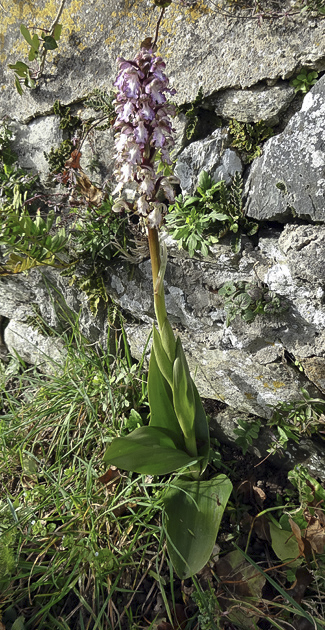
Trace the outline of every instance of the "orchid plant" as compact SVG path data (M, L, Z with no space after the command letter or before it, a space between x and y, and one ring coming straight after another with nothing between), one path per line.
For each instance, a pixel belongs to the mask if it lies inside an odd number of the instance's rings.
M121 193L125 184L130 181L136 182L138 194L135 211L141 216L147 230L152 268L154 303L158 329L154 326L148 377L148 392L150 411L150 425L138 428L126 437L115 438L105 452L105 462L126 470L149 475L163 475L182 470L177 479L168 484L163 498L165 527L168 552L177 574L183 579L198 572L208 561L213 549L222 516L232 488L230 480L223 474L208 480L204 477L209 459L210 444L208 423L200 397L191 376L180 339L175 337L166 312L163 282L167 259L166 248L160 246L158 232L168 208L161 198L174 202L173 184L178 180L171 175L165 176L161 164L171 166L170 150L174 144L171 116L175 114L174 106L167 101L167 95L172 95L162 58L155 54L155 42L147 38L133 61L119 58L119 71L115 84L117 91L114 103L117 116L115 124L116 136L116 176L118 183L115 192ZM115 203L114 210L129 209L128 203L122 197Z

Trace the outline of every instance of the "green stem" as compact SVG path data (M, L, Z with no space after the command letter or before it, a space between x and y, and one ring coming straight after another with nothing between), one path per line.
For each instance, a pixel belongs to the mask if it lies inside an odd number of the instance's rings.
M155 310L160 334L167 319L167 313L165 304L165 300L163 283L163 279L160 275L161 267L160 249L158 231L156 228L148 229L148 237L152 271Z

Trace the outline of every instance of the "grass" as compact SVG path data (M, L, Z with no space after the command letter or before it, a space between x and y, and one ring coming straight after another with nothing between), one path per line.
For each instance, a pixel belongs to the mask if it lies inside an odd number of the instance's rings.
M261 508L254 503L251 476L256 474L248 457L233 449L230 458L225 447L222 454L235 487L251 484L250 494L243 495L237 490L229 503L218 541L221 547L220 558L226 560L235 545L242 549L247 571L250 563L265 581L263 594L249 590L250 579L232 569L236 577L221 578L218 572L218 562L213 562L192 580L181 583L175 575L166 553L162 516L162 494L168 478L161 479L137 475L103 467L103 456L108 443L117 435L124 435L148 420L146 380L143 363L135 364L129 354L123 327L111 332L116 341L114 355L89 345L80 333L76 320L62 336L68 353L63 365L54 365L52 373L46 376L14 356L0 374L0 627L4 630L210 630L268 629L272 627L287 630L295 618L303 617L318 630L322 629L325 554L312 558L309 565L314 581L312 586L306 585L304 596L298 605L290 594L285 568L275 556L268 540L260 539L253 519L261 518ZM237 609L253 620L248 627L233 621ZM274 498L269 498L264 513L270 512L280 518L282 511L274 505ZM300 501L291 489L289 509L294 509ZM218 470L226 466L219 457L212 457ZM216 472L210 464L210 475Z
M2 460L0 464L1 494L0 528L6 532L9 554L6 564L15 571L8 571L2 583L1 606L7 620L19 610L24 620L24 628L111 628L116 626L114 601L127 599L137 588L146 566L152 565L155 554L154 548L160 540L159 513L161 508L159 487L147 484L145 478L118 473L111 480L100 477L105 473L102 461L107 444L119 433L126 434L148 414L145 406L146 386L142 365L133 365L128 353L114 357L99 353L87 346L79 335L66 339L68 354L64 367L46 378L33 368L11 377L6 389L2 391L1 446ZM9 610L14 602L15 612Z

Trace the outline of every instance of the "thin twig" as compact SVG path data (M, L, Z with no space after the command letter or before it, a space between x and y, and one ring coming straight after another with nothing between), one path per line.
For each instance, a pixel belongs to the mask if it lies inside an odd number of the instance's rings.
M157 22L155 34L154 40L152 44L152 48L153 50L157 42L159 29L161 21L165 11L165 8L162 8L160 15Z
M62 13L66 0L61 0L61 4L58 11L56 16L50 28L50 33L52 37L53 35L54 29L58 22ZM39 68L38 75L38 79L43 73L44 67L47 53L47 49L43 48L42 57Z

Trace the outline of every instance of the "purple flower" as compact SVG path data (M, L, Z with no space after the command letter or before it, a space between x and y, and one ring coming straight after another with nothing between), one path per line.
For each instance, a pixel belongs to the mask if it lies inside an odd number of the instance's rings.
M115 141L116 153L116 168L115 173L118 183L114 192L121 192L125 183L133 180L137 181L139 197L136 203L137 213L146 217L149 227L159 227L167 207L156 198L160 188L170 202L174 200L172 184L178 182L177 178L162 176L160 164L172 164L169 152L174 145L172 124L169 117L175 115L175 107L167 101L167 95L176 93L168 87L168 79L164 72L165 64L161 57L157 57L153 51L142 48L139 54L132 60L127 60L121 57L118 60L120 69L115 84L117 91L114 103L117 116L114 127L117 132Z

